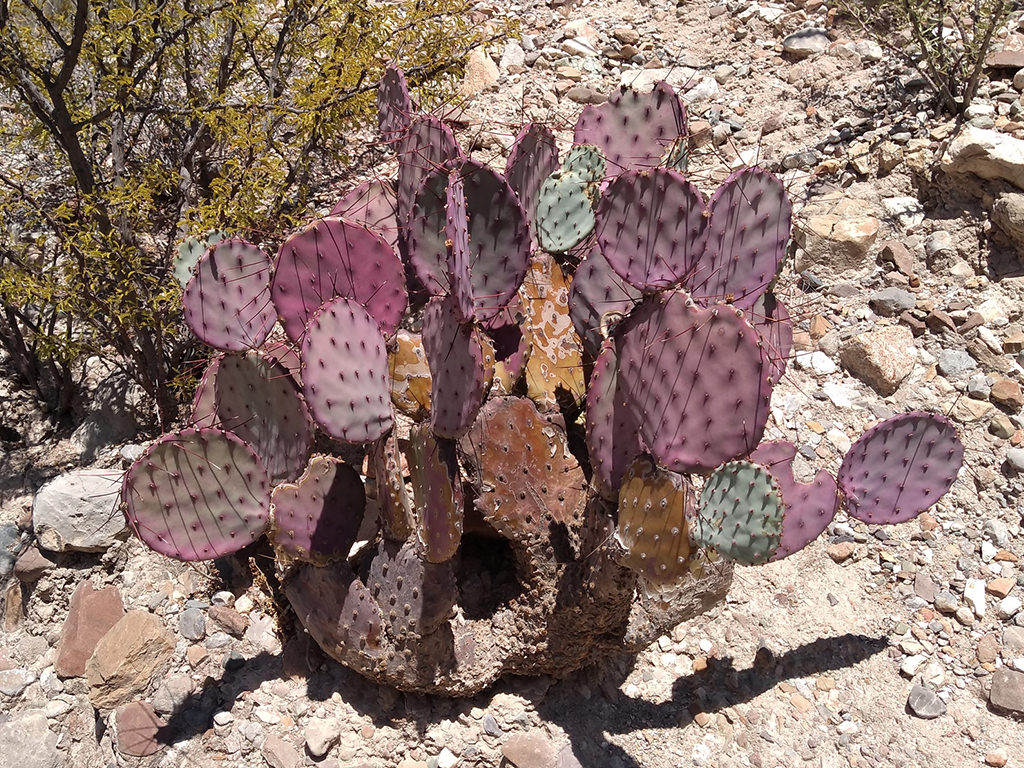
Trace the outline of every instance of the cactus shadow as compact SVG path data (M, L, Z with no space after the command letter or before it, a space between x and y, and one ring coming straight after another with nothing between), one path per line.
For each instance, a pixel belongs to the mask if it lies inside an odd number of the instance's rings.
M633 656L612 660L603 666L579 672L556 684L536 706L543 719L559 725L569 737L573 755L580 766L605 765L617 768L642 768L642 764L607 737L642 730L676 728L690 725L700 713L712 714L732 706L748 702L789 678L804 677L854 665L886 649L887 638L849 634L819 639L777 655L765 648L758 650L749 669L737 669L731 658L708 659L707 668L674 681L671 699L657 703L625 695L619 689L633 671L637 657ZM585 702L580 700L579 690L588 690L595 686L599 689ZM559 765L574 766L574 761L564 761Z

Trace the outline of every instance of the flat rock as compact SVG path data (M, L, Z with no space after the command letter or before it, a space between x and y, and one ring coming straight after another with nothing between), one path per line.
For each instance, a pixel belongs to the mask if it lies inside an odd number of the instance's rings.
M992 677L989 700L993 707L1017 714L1024 714L1024 673L1004 667L1000 667L995 672Z
M866 201L832 197L825 197L807 206L802 213L800 225L794 228L793 237L801 250L798 254L796 269L801 272L808 269L833 270L837 272L864 267L868 261L868 255L879 233L880 223L877 217L866 214L873 209Z
M136 757L152 756L166 745L160 740L160 730L166 726L165 722L159 718L151 705L143 701L136 701L117 708L114 713L114 740L117 749L121 754Z
M201 609L195 607L185 609L179 616L179 631L184 638L195 641L203 639L206 630L205 623L205 617Z
M864 333L846 340L840 349L840 359L842 364L850 373L870 386L883 396L891 396L914 369L916 357L912 331L904 326L892 326Z
M86 676L90 687L89 699L96 708L113 708L128 701L145 691L156 673L169 662L173 655L175 642L174 636L165 629L159 617L145 611L129 611L102 638L86 665Z
M105 469L81 469L59 476L42 487L34 496L32 518L35 532L41 548L51 551L67 551L101 552L106 550L126 528L124 518L117 508L120 490L120 473Z
M830 41L826 30L818 28L810 28L796 31L786 36L782 41L783 51L799 58L803 58L813 55L823 53L829 48Z
M236 638L241 638L244 634L248 626L248 619L233 608L215 605L208 610L208 616L216 625Z
M264 759L270 768L294 768L302 763L302 757L295 748L276 735L269 735L264 743L262 753Z
M189 701L190 697L194 690L194 685L192 679L186 675L177 674L168 676L160 683L152 697L152 706L155 711L164 715L172 715L182 710Z
M56 768L63 763L63 756L57 745L58 739L57 734L49 730L46 717L42 711L36 710L20 716L0 719L0 766L7 768Z
M907 310L913 309L916 305L916 297L912 293L896 287L890 287L870 294L869 305L876 314L888 317L893 317Z
M49 570L55 566L54 561L43 555L36 546L31 546L19 556L14 567L14 575L23 583L35 583Z
M924 719L934 719L946 713L946 705L934 692L920 685L913 685L908 697L907 706L915 716Z
M306 748L314 758L319 759L323 757L338 743L341 733L339 722L334 719L314 718L305 726L304 733Z
M77 677L85 674L86 664L100 640L125 614L120 594L116 586L110 585L96 591L89 580L80 583L72 595L68 615L63 625L57 647L54 667L59 677Z
M513 734L502 747L502 754L507 761L517 768L549 768L555 764L558 756L558 751L547 735L542 730L535 728L526 733Z
M954 379L960 377L972 371L977 367L977 363L967 351L956 349L944 349L938 354L937 369L945 378Z
M939 162L941 169L954 173L969 173L985 179L999 179L1007 181L1020 189L1024 189L1024 141L995 130L966 126L950 143Z
M479 49L475 49L468 54L461 91L464 96L471 97L480 94L496 85L500 76L499 67L489 56Z

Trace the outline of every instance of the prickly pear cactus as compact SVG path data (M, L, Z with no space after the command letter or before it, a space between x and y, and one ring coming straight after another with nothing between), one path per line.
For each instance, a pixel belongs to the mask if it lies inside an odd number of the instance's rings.
M406 690L468 696L507 674L563 674L617 652L634 651L724 599L735 564L760 566L808 547L840 511L872 524L901 523L927 508L949 490L963 461L963 446L952 424L935 414L911 413L885 420L854 443L835 476L824 467L807 483L796 480L792 443L764 441L773 388L784 374L794 334L789 313L774 291L790 234L790 204L781 180L761 168L738 170L715 191L700 189L686 174L686 112L671 86L660 82L649 95L625 89L580 116L573 146L560 157L552 130L531 124L518 136L503 173L463 153L449 127L435 116L416 115L401 70L387 69L379 93L381 139L398 157L397 179L372 179L343 194L329 216L274 242L187 243L178 268L189 325L217 350L196 394L190 427L159 438L127 472L121 493L126 520L144 543L169 557L190 560L226 557L267 536L276 554L283 590L299 622L329 655L367 677Z

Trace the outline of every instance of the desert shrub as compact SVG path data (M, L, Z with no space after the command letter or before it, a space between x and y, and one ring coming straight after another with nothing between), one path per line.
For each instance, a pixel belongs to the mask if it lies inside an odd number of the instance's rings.
M840 0L839 7L849 16L898 54L907 57L928 78L942 109L954 114L962 113L970 104L977 90L985 59L990 49L997 30L1005 24L1015 4L1004 0L875 0L865 3ZM891 45L894 31L904 31L911 42L909 46L899 47Z
M181 236L207 229L209 223L259 239L259 233L279 232L311 212L311 192L340 173L351 127L370 112L380 71L388 60L403 63L413 82L443 99L465 54L492 30L477 23L464 0L403 0L363 3L352 0L282 0L270 4L220 0L13 0L0 4L0 148L0 343L24 380L57 412L69 408L79 364L88 353L112 356L155 400L164 423L177 412L172 381L187 359L192 345L181 331L178 286L170 275L170 259Z

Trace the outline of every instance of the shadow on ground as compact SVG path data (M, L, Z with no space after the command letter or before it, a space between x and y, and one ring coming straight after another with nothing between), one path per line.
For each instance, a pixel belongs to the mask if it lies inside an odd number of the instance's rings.
M586 669L554 684L549 678L503 680L490 690L466 700L399 693L366 680L324 656L305 635L293 638L281 655L262 653L248 660L233 659L220 679L208 678L202 689L194 693L160 731L157 738L164 744L180 743L211 729L213 712L229 710L244 692L256 690L265 681L306 678L307 696L314 701L325 701L336 691L359 713L370 718L375 725L411 729L421 738L440 719L454 719L476 707L486 709L495 692L513 692L530 700L542 718L561 727L570 737L572 752L582 766L603 765L618 768L641 768L641 764L607 737L641 730L687 726L699 712L712 713L753 699L788 678L804 677L857 664L887 648L886 638L847 634L808 643L777 656L762 648L748 669L737 669L731 659L710 659L705 669L674 681L671 699L658 703L625 696L619 689L634 667L636 656L617 657L598 668ZM591 693L588 700L576 693L584 688ZM216 742L207 745L216 750Z

